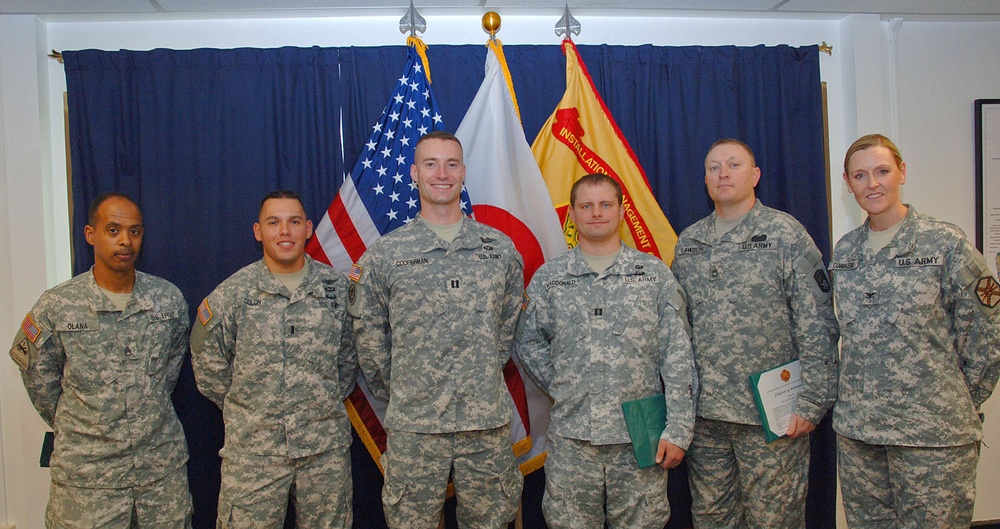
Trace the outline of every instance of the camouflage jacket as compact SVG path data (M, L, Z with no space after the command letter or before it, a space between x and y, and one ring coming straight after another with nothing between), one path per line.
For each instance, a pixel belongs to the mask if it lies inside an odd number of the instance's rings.
M350 323L346 309L346 278L332 268L306 256L307 272L300 286L292 293L269 271L263 260L248 265L222 282L200 305L191 335L192 363L199 390L222 408L225 425L225 449L234 449L245 453L299 458L351 444L350 426L343 400L353 388L358 371Z
M698 408L698 417L744 424L761 424L750 389L749 376L796 359L800 359L803 383L794 413L813 423L818 423L832 405L836 394L837 368L836 361L837 327L832 305L830 281L820 253L803 226L788 214L762 205L758 200L741 224L719 238L715 232L715 212L682 231L676 247L672 269L687 296L688 312L693 331L693 349L701 387Z
M622 402L663 394L666 402L668 421L661 437L686 450L693 436L694 410L697 387L689 335L681 318L685 317L683 295L669 268L658 259L623 245L614 264L602 274L595 273L584 259L578 247L547 262L535 274L528 288L528 301L517 327L517 353L523 367L553 399L551 431L559 436L588 441L594 444L617 444L630 442L621 407Z
M842 339L839 396L834 411L834 429L844 436L874 444L939 447L961 445L981 439L982 430L977 408L991 395L1000 374L1000 289L985 260L957 226L920 214L911 206L897 234L887 246L874 255L867 244L868 221L838 241L831 266Z
M522 259L509 238L495 229L467 218L451 244L440 238L419 218L377 240L354 267L350 307L355 320L355 335L361 368L371 391L379 398L388 401L385 419L385 428L420 433L443 433L488 429L509 424L513 411L502 371L510 356L516 322L524 292Z
M56 434L51 463L52 481L73 486L97 488L122 488L150 484L182 466L188 457L184 434L170 398L187 351L188 307L178 288L163 279L137 271L132 296L124 311L119 311L98 287L91 270L46 291L25 318L9 353L21 369L22 379L35 408Z

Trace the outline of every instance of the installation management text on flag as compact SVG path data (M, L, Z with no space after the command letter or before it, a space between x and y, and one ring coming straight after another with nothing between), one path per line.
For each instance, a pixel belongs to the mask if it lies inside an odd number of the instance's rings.
M464 160L467 170L466 184L473 204L473 216L479 221L499 229L513 240L525 263L524 275L526 284L541 264L567 250L566 242L542 176L525 137L517 107L517 101L501 44L498 40L490 40L485 65L485 78L456 133L464 146ZM511 429L531 425L524 433L530 435L531 447L515 446L522 472L527 474L542 466L545 459L545 437L549 422L549 400L531 380L525 377L511 360L504 371L512 396L516 393L518 381L522 381L528 409L520 407L515 397L514 403L521 420L513 423Z
M409 37L406 66L354 167L350 177L345 180L324 216L316 226L314 236L307 245L307 252L316 259L330 264L345 274L351 274L352 265L377 238L415 218L420 208L418 191L409 174L416 144L420 137L433 130L444 130L444 124L430 88L430 76L426 54L426 46L419 38ZM385 450L385 431L382 424L387 404L375 398L369 391L363 378L359 374L358 385L345 402L352 424L381 470L380 457ZM511 429L513 443L524 445L525 429L514 424ZM463 212L472 214L467 190L463 189L461 198ZM512 395L518 408L525 409L523 389ZM505 372L509 388L512 384L510 373ZM521 382L519 375L514 382L515 386Z
M655 255L668 264L672 262L677 237L654 197L642 167L597 90L572 41L566 38L562 45L566 60L566 91L556 109L542 128L531 147L546 182L568 242L572 245L576 245L576 229L569 220L568 211L571 185L577 180L588 173L604 173L616 180L623 186L625 218L622 229L622 239L628 244L641 251Z

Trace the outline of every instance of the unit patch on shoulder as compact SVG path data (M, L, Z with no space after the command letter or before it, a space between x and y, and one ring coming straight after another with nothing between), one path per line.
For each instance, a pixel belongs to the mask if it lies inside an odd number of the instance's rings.
M355 282L359 281L361 277L363 272L363 268L356 264L352 264L351 269L347 275L349 279Z
M831 285L829 279L825 270L821 269L816 269L814 273L814 278L820 290L824 293L828 293L831 289Z
M19 367L23 371L27 371L29 361L28 344L29 342L27 337L26 337L12 347L9 352L11 358Z
M34 320L30 312L24 318L21 326L24 333L29 340L33 343L36 341L41 331L40 329Z
M979 280L976 289L977 296L982 304L991 308L996 306L1000 301L1000 284L992 277L984 277Z
M207 325L212 318L213 314L209 306L206 297L199 306L197 311L197 315L200 322L203 326Z

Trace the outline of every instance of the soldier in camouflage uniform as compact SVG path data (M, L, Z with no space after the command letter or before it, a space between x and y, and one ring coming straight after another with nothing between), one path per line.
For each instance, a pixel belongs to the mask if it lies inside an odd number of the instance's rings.
M524 287L521 258L510 239L498 231L461 215L460 196L465 172L459 140L447 132L432 132L419 139L410 175L419 190L421 212L415 220L375 241L351 271L350 310L355 319L355 335L361 368L374 395L389 402L386 413L387 449L381 461L386 476L382 497L387 522L392 529L437 528L450 475L453 479L458 502L457 517L462 528L496 529L507 526L516 513L523 481L514 459L508 428L513 414L502 371L509 357Z
M869 214L865 223L838 241L831 264L842 338L839 392L833 419L838 438L839 477L849 526L860 529L970 527L975 499L975 482L983 417L978 411L993 391L1000 373L1000 287L983 257L956 226L923 215L901 201L899 188L905 183L906 167L895 145L882 135L868 135L857 140L846 153L844 179L859 205Z
M686 331L683 294L668 267L661 260L621 244L620 228L624 215L621 186L607 175L590 174L573 183L569 216L578 228L579 246L546 263L537 271L528 288L528 301L517 327L517 353L526 372L553 398L543 511L549 528L582 529L644 529L662 529L671 515L667 494L667 470L679 464L692 438L696 387L689 335ZM621 408L623 402L661 394L667 406L667 424L660 436L656 466L638 469Z
M299 197L291 191L276 191L262 199L258 223L253 224L255 237L263 246L264 258L239 270L218 286L199 306L198 317L191 334L192 362L199 390L223 410L225 433L217 528L281 528L290 496L294 503L297 528L350 528L352 524L351 441L350 424L342 401L353 388L358 371L350 321L346 309L346 277L305 255L304 244L313 232Z
M714 143L705 160L707 189L715 205L715 212L684 230L676 246L673 271L685 292L693 333L693 349L701 387L694 438L687 455L693 502L692 513L695 527L714 528L761 527L791 529L805 526L805 501L810 450L808 435L831 407L836 393L836 353L837 329L831 301L831 285L819 251L802 225L785 213L761 205L753 191L761 175L749 146L737 140L725 139ZM803 384L785 437L766 444L748 377L796 359L800 360Z
M184 434L170 399L187 349L188 307L178 288L163 279L137 271L134 266L143 238L142 215L137 205L125 195L110 193L99 196L91 205L84 237L94 247L95 263L91 269L45 292L26 316L9 353L20 368L22 379L35 408L55 433L49 501L46 512L46 528L82 529L99 527L184 529L191 526L192 506L186 471L187 451Z

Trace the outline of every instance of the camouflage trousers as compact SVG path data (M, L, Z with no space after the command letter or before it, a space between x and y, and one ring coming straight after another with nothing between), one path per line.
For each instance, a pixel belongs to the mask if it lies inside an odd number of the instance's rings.
M451 476L457 498L457 522L461 529L504 529L513 519L520 501L523 478L515 463L508 425L497 429L441 434L422 434L393 430L387 432L387 449L381 458L385 479L382 497L387 524L392 529L436 529L441 518L448 482Z
M222 481L218 507L217 529L272 529L282 527L290 499L295 509L296 527L300 529L349 529L352 525L352 483L349 447L330 450L316 455L290 459L286 457L253 455L226 448L222 449Z
M976 470L979 456L978 442L952 447L913 447L873 445L838 435L838 472L846 517L851 529L886 529L969 528L974 510Z
M639 469L630 444L594 445L587 441L565 438L549 433L548 438L548 455L546 460L545 489L542 506L547 525L552 529L604 529L606 520L609 529L662 529L670 517L670 508L667 493L667 471L656 465L643 469Z
M707 529L766 528L800 529L805 527L805 508L810 452L808 436L795 439L783 438L767 444L761 426L740 424L696 418L693 442L686 455L692 498L692 512L694 527Z
M190 529L192 518L192 502L189 490L186 465L183 466L154 482L140 486L121 488L86 488L54 483L50 483L50 494L45 516L45 527L49 529Z

